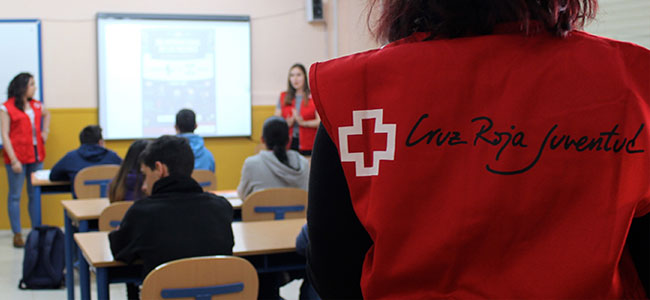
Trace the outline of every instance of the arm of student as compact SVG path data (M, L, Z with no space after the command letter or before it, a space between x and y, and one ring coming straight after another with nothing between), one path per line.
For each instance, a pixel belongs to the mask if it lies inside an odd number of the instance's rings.
M360 283L362 267L366 254L372 244L372 240L360 223L353 209L348 188L341 165L337 149L322 125L318 130L312 156L309 188L308 231L309 244L307 249L308 257L307 273L319 294L323 299L362 298Z
M248 195L249 191L250 178L249 177L250 172L248 167L246 161L245 161L242 167L241 175L239 184L237 188L237 193L239 197L241 200L245 200L245 197Z
M8 113L4 110L0 110L0 128L3 145L5 151L9 157L12 169L18 174L22 170L22 166L18 160L15 154L11 141L9 137L10 123L10 117ZM19 167L20 165L20 170L15 170Z
M42 115L43 119L42 126L41 135L43 139L44 142L46 142L48 138L49 134L50 128L51 115L48 109L43 105L42 106Z
M306 256L307 247L309 243L308 235L307 230L307 226L305 223L301 229L301 230L299 234L296 239L296 252L302 256Z
M52 168L50 172L50 178L49 176L50 181L69 181L70 179L68 175L66 168L65 170L67 163L66 163L68 155L67 153L66 155L57 162Z
M216 168L215 163L214 157L211 152L208 151L210 159L209 170L214 173Z
M142 220L143 216L138 216L137 209L132 209L133 205L125 215L118 229L111 232L109 235L110 248L115 260L123 261L127 263L131 263L137 259L136 247L138 240L135 231L138 225L137 220Z

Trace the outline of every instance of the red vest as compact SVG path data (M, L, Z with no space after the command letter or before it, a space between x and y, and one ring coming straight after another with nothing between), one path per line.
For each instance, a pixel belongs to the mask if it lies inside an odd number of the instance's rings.
M312 150L317 128L310 128L299 126L299 150ZM305 107L301 102L300 114L303 120L312 120L316 118L316 107L312 98L313 97L309 97L309 101ZM295 101L290 105L286 105L284 101L285 95L286 97L286 92L282 92L281 96L280 96L282 115L285 119L292 115L292 111L295 107ZM290 126L289 131L291 137L293 137L293 126Z
M625 297L643 292L624 245L631 219L650 212L650 51L636 45L604 39L576 31L564 40L542 33L528 37L518 34L503 34L446 40L422 41L426 35L418 34L378 49L312 65L309 76L313 97L325 128L338 149L356 214L374 242L365 258L360 285L365 299L573 298L582 299Z
M14 152L18 160L23 164L25 164L37 162L34 151L32 125L29 118L25 112L19 110L15 105L14 98L9 98L4 104L7 109L10 120L9 137L11 141ZM28 102L34 112L34 119L36 131L38 158L38 162L44 161L45 154L44 143L41 134L41 124L42 104L37 100L32 100ZM9 164L10 160L5 150L3 151L5 164Z

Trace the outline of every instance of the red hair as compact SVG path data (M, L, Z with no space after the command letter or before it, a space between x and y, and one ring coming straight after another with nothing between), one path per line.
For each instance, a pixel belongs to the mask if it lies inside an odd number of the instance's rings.
M431 32L429 39L438 38L451 38L491 34L496 24L511 22L521 22L523 26L523 31L528 32L530 21L537 21L548 31L555 36L564 37L573 29L581 29L587 21L594 18L597 10L597 0L370 0L370 12L379 5L381 10L378 20L373 32L378 41L391 42L408 36L415 32Z

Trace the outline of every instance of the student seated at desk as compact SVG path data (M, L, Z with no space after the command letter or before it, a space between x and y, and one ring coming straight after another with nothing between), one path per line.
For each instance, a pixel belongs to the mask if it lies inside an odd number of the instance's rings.
M188 141L183 138L172 136L163 136L150 143L141 155L141 169L145 176L143 187L148 197L135 202L125 215L118 230L111 232L109 236L111 250L116 260L132 263L137 260L143 260L144 277L159 264L182 258L212 255L232 255L234 240L231 226L233 213L232 206L225 198L204 192L200 185L191 177L194 163L194 157Z
M295 150L287 150L287 146L289 142L289 129L286 121L280 117L275 116L267 119L263 126L262 141L266 146L268 150L262 150L259 154L246 158L242 169L240 182L237 190L239 197L243 200L250 194L257 191L270 188L291 187L303 189L307 189L309 173L309 164L307 160Z
M142 185L144 178L144 176L140 170L139 156L150 142L147 140L136 140L131 145L128 150L124 160L114 179L111 181L108 195L110 202L137 200L144 198L146 195L142 189Z
M78 149L69 152L55 164L51 170L50 177L50 181L73 181L77 173L84 168L91 166L107 164L119 164L123 161L116 153L104 147L104 141L102 135L102 129L96 125L88 125L80 133L79 138L81 145ZM73 196L76 197L73 190Z
M189 109L182 109L177 114L175 128L178 136L186 138L189 142L194 155L194 169L209 170L214 173L215 169L215 165L214 158L211 152L205 147L203 138L195 133L194 135L194 130L197 128L195 112Z

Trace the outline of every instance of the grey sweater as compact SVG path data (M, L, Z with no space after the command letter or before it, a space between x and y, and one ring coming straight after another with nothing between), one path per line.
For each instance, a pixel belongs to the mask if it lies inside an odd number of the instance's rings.
M308 160L292 149L287 151L288 161L293 168L291 168L279 161L275 156L272 151L263 150L258 154L247 158L244 163L240 181L237 191L239 196L243 201L251 193L268 188L285 187L293 187L307 190L308 185L309 167Z

